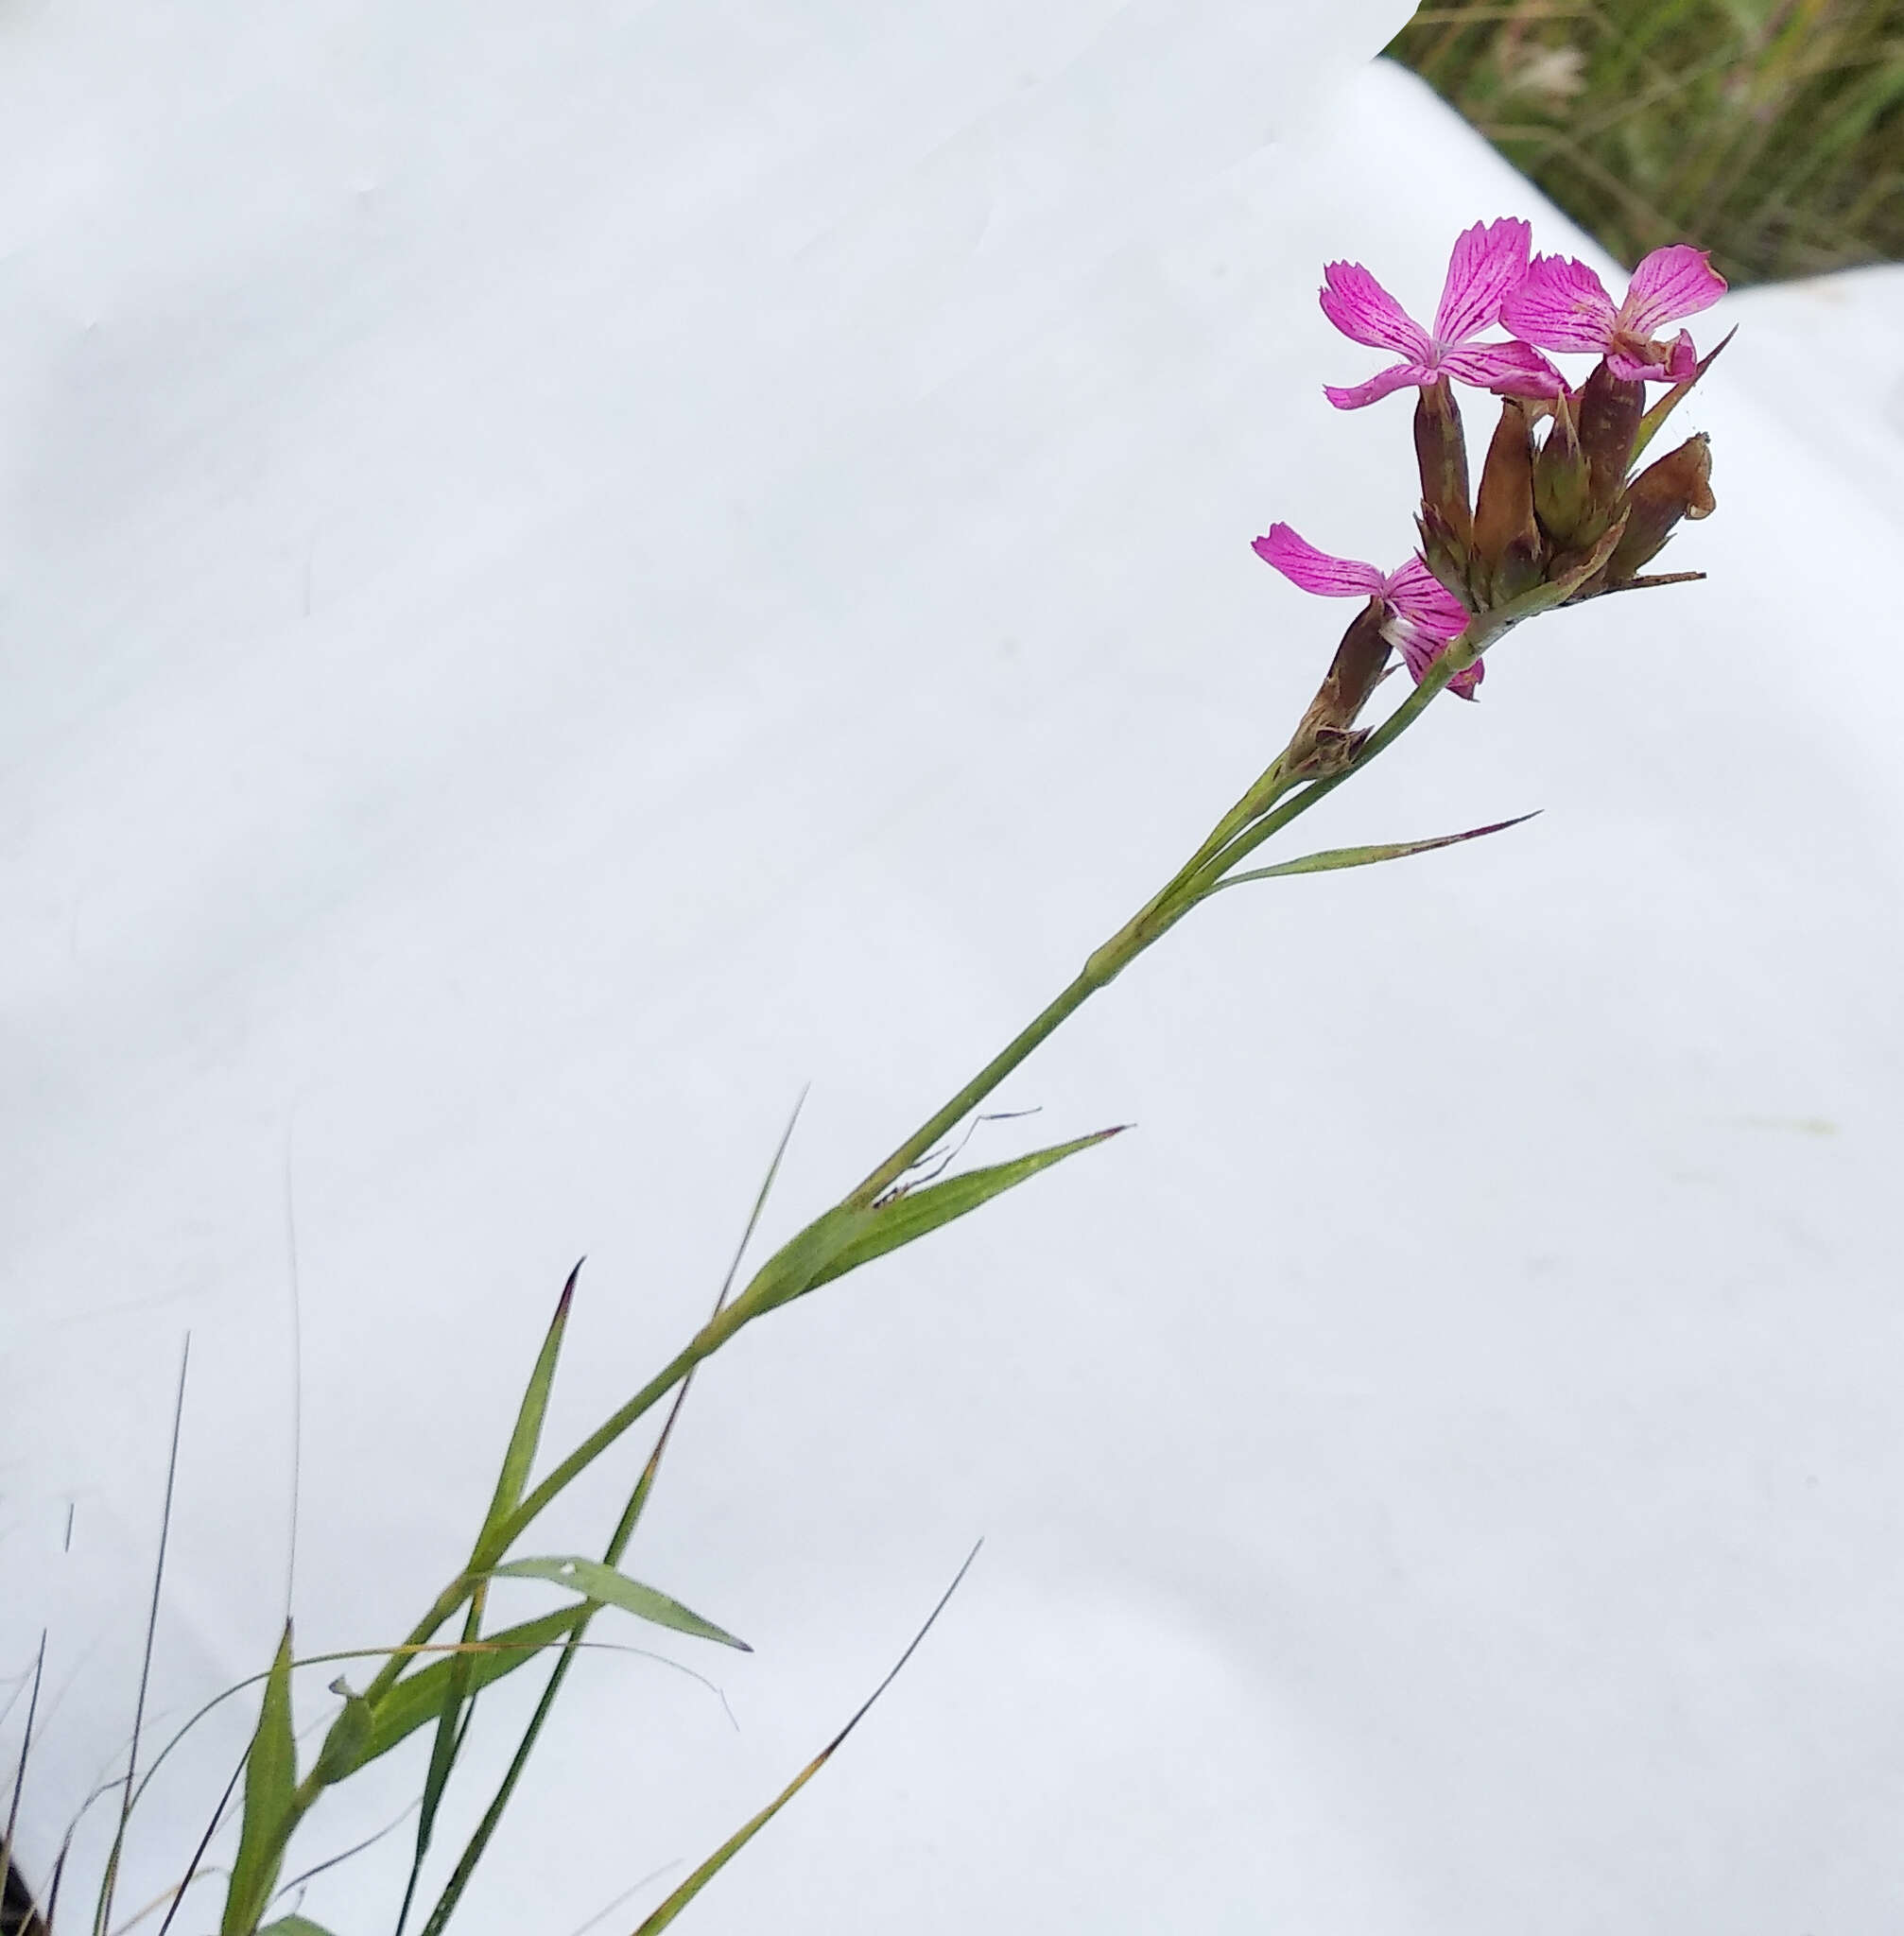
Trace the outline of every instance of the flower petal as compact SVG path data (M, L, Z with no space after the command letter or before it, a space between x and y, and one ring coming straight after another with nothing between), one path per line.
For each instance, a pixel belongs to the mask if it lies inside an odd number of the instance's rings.
M1388 635L1400 651L1408 670L1414 683L1418 684L1445 642L1434 639L1411 628L1393 629Z
M1565 387L1561 373L1537 351L1525 342L1514 341L1497 344L1464 344L1444 353L1440 360L1441 372L1456 380L1500 394L1523 398L1557 396Z
M1373 347L1388 349L1418 362L1426 360L1430 348L1428 338L1365 268L1359 264L1336 261L1324 266L1324 285L1318 299L1328 320L1350 338Z
M1428 385L1437 381L1437 372L1422 363L1401 363L1390 367L1361 385L1346 388L1324 385L1324 393L1330 403L1340 410L1362 407L1404 387Z
M1413 682L1418 684L1443 649L1445 643L1411 629L1397 628L1391 640L1398 648ZM1473 666L1455 675L1449 681L1447 690L1463 699L1473 700L1484 674L1484 662L1478 659Z
M1688 374L1696 367L1696 356L1682 356L1679 345L1649 344L1642 341L1630 341L1624 347L1609 349L1606 355L1607 370L1615 376L1628 382L1663 382L1683 380L1674 371L1683 367ZM1690 353L1690 339L1682 333L1682 339Z
M1603 349L1615 330L1614 304L1598 276L1579 260L1542 255L1534 257L1523 281L1501 302L1498 320L1517 337L1542 348L1567 351L1596 351Z
M1457 636L1467 626L1469 615L1465 608L1435 577L1419 555L1414 555L1384 579L1380 590L1385 601L1413 627L1442 642Z
M1710 307L1728 289L1725 280L1711 268L1707 252L1684 245L1673 245L1652 251L1637 265L1618 314L1618 327L1627 333L1650 338L1669 324Z
M1478 223L1456 238L1433 330L1434 340L1444 347L1465 341L1497 320L1502 300L1521 282L1528 270L1532 231L1527 220L1501 217L1491 224Z
M1254 551L1304 591L1329 596L1367 596L1382 593L1384 577L1374 565L1324 553L1301 538L1287 523L1274 523L1267 535L1253 541Z

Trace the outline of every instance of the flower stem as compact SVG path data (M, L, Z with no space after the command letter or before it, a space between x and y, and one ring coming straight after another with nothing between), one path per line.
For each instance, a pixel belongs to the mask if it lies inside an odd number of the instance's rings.
M1300 763L1279 754L1222 819L1175 875L1088 959L1071 982L961 1088L841 1200L844 1207L866 1209L1091 997L1194 908L1239 860L1368 763L1410 727L1472 654L1450 649L1432 666L1411 694L1337 772L1306 783ZM494 1563L551 1501L688 1374L761 1310L743 1296L713 1318L669 1363L548 1474L495 1530L472 1570L451 1582L405 1646L424 1645L467 1600L481 1564ZM372 1701L395 1682L407 1654L394 1654L366 1692ZM1484 636L1482 620L1469 636Z

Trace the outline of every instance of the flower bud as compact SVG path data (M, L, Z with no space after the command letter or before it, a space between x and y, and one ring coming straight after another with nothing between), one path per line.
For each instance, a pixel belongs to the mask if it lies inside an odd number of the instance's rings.
M1627 493L1628 521L1606 569L1606 581L1613 586L1632 579L1662 548L1682 518L1697 521L1708 515L1717 505L1710 488L1711 462L1708 437L1701 432L1652 464L1634 482Z
M1536 514L1543 530L1558 546L1579 543L1593 515L1590 505L1589 469L1579 440L1576 394L1563 390L1554 402L1550 432L1533 459L1533 493Z
M1577 396L1579 441L1588 468L1590 503L1610 521L1623 490L1645 405L1645 384L1614 376L1604 360L1597 366Z
M1436 579L1455 596L1471 607L1473 595L1469 588L1470 546L1456 536L1440 511L1425 503L1416 519L1425 562Z
M1388 614L1381 598L1372 598L1347 628L1309 711L1310 724L1342 730L1354 724L1386 667L1392 651L1383 628Z
M1488 605L1506 604L1540 580L1542 539L1535 518L1533 489L1533 452L1531 418L1523 402L1505 398L1483 469L1475 514L1472 575L1477 595Z
M1450 384L1444 379L1420 389L1414 419L1414 437L1424 506L1436 511L1454 539L1464 547L1471 530L1470 496L1464 433Z

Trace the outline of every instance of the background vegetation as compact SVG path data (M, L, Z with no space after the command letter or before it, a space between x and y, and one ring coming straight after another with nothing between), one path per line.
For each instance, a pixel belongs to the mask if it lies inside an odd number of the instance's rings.
M1387 50L1426 78L1563 208L1629 266L1661 243L1688 239L1711 250L1715 265L1735 284L1795 277L1904 255L1904 0L1448 0L1422 7Z

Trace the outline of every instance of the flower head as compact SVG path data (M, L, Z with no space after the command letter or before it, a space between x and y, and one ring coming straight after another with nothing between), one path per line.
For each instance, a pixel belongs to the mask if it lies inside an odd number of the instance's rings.
M1385 574L1370 563L1330 556L1307 543L1286 523L1277 523L1252 545L1256 554L1301 589L1320 596L1378 598L1384 609L1383 635L1398 649L1417 684L1446 644L1465 629L1469 615L1459 600L1435 579L1420 557L1412 554L1403 564ZM1464 698L1473 698L1484 671L1479 661L1448 681L1450 690Z
M1577 260L1553 256L1534 257L1523 280L1499 305L1500 321L1531 343L1551 350L1595 352L1603 355L1613 375L1630 382L1645 380L1682 382L1693 376L1698 358L1690 335L1682 329L1672 343L1656 340L1657 333L1680 319L1705 310L1727 290L1726 281L1711 268L1706 253L1683 244L1653 251L1639 263L1618 309L1595 271Z
M1362 265L1337 261L1326 265L1320 303L1332 324L1358 342L1395 352L1403 358L1363 384L1345 389L1324 385L1324 395L1339 408L1359 408L1406 386L1428 387L1446 378L1520 397L1550 397L1562 387L1559 373L1527 342L1481 343L1473 339L1500 318L1503 300L1527 274L1532 228L1524 219L1501 218L1490 224L1477 224L1457 237L1432 331L1423 331Z

